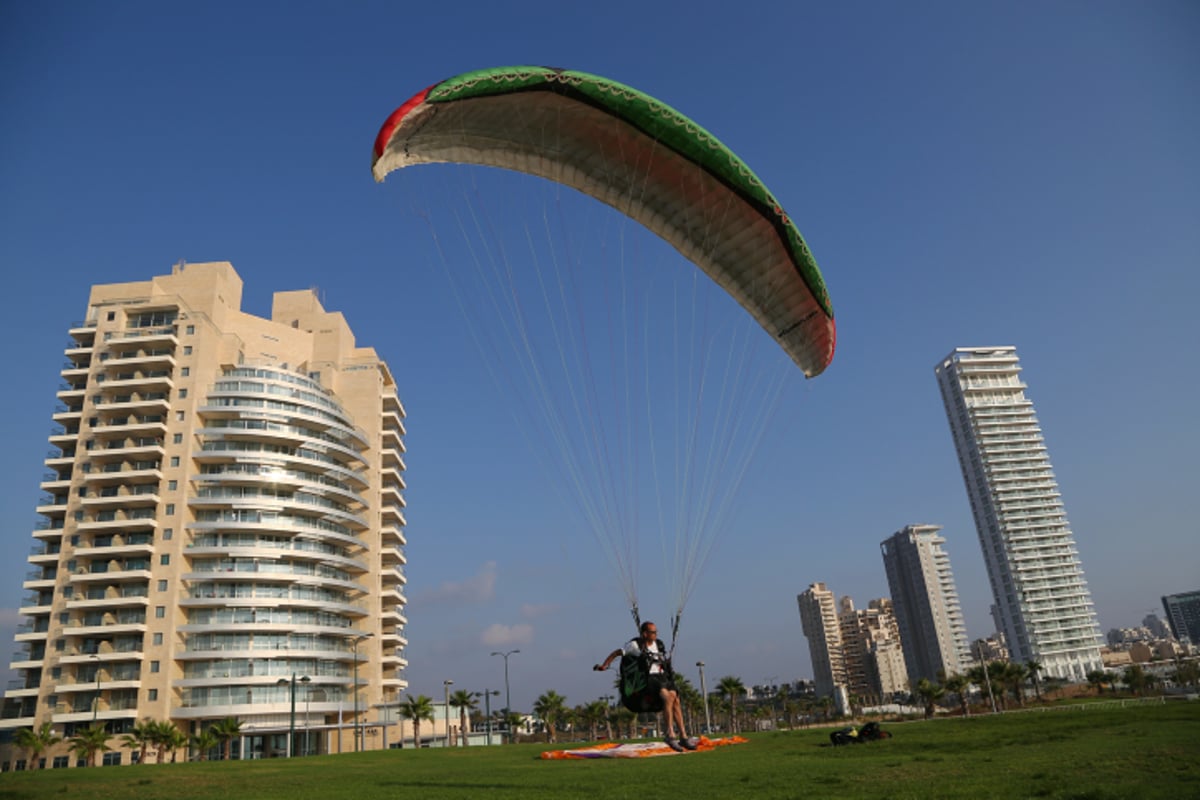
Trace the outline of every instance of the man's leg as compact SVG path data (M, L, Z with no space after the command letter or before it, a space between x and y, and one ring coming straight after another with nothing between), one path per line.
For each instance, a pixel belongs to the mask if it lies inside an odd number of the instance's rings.
M675 727L674 704L673 702L674 692L665 687L660 689L660 695L663 701L663 713L665 724L665 729L667 738L675 738Z

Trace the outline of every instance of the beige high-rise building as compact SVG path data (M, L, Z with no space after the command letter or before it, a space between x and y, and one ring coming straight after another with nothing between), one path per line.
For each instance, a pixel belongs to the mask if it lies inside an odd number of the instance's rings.
M814 675L815 693L819 696L833 696L835 686L845 686L847 681L835 595L822 583L818 582L811 585L797 597L803 632L808 642Z
M907 691L909 682L898 625L892 602L885 598L871 600L866 609L855 609L852 599L847 596L841 599L838 620L847 680L847 691L869 703L890 702L894 693Z
M380 738L355 736L405 687L404 413L390 369L371 347L359 347L343 315L326 311L312 290L276 292L270 320L241 312L242 281L229 263L182 264L151 281L93 286L84 320L71 325L51 444L33 549L13 662L21 687L6 691L0 730L51 724L62 737L99 723L111 734L107 763L127 763L138 751L120 747L116 738L144 719L172 722L187 735L229 716L242 722L235 750L242 759L381 746ZM48 767L76 764L62 743L45 753ZM8 746L0 758L15 765L23 755Z

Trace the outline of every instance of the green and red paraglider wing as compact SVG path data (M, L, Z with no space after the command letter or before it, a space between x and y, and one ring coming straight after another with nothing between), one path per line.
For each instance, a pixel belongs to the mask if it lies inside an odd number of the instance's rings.
M626 85L582 72L527 66L472 71L438 83L413 97L388 118L375 142L373 172L379 182L392 170L423 163L465 163L503 168L539 176L578 190L609 205L650 229L709 275L760 323L809 377L820 374L832 361L836 338L834 318L824 280L802 236L772 194L742 160L705 129L671 107Z

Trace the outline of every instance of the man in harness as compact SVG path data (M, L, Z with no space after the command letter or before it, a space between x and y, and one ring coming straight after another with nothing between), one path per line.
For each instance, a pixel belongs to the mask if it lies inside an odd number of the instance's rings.
M594 665L594 671L605 671L617 657L621 657L620 691L622 703L630 710L636 713L660 711L664 712L666 735L664 742L674 750L682 753L684 749L695 750L697 745L687 737L679 697L674 682L670 661L658 637L657 626L652 622L643 622L639 628L640 635L609 654L603 663Z

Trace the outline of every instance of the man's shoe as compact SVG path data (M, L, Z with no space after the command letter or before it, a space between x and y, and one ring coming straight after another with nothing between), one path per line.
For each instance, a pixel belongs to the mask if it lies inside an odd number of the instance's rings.
M697 744L695 739L691 738L685 738L680 740L681 745L688 750L693 751L697 750Z
M665 744L672 749L677 752L684 752L684 747L675 739L671 737L667 737L663 740Z

